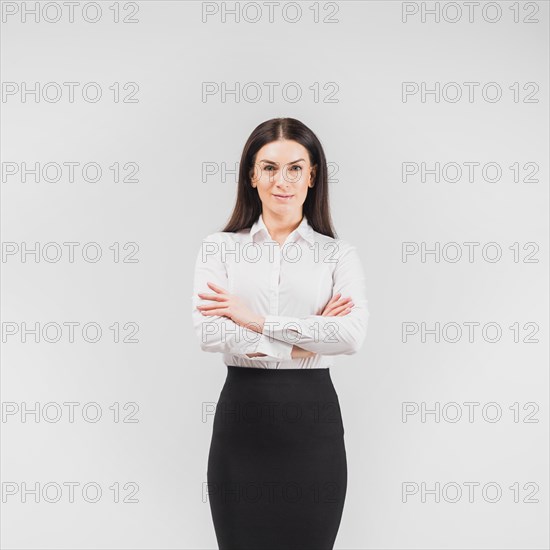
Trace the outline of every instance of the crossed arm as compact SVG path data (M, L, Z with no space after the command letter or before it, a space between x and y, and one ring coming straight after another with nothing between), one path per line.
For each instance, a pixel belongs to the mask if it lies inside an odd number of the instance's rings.
M341 240L342 248L333 276L333 296L318 315L311 315L303 318L273 315L262 316L250 310L238 296L226 291L228 285L226 269L218 254L199 254L195 266L194 293L192 297L194 327L201 341L202 350L242 355L250 359L273 361L310 356L318 353L324 355L352 354L357 352L365 338L369 313L367 307L365 277L356 248ZM221 237L217 234L212 234L203 240L201 251L209 244L219 245Z

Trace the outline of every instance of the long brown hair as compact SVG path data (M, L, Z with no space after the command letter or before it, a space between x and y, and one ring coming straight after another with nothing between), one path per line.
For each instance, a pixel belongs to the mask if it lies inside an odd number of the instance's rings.
M336 233L333 226L330 214L328 192L328 175L326 159L321 143L315 134L299 120L292 118L273 118L262 123L255 128L249 137L243 149L239 167L238 187L236 203L232 215L222 232L235 232L251 227L262 212L262 205L257 190L251 186L251 177L253 173L257 153L264 145L281 139L292 140L297 142L307 149L311 166L316 166L314 184L308 191L303 207L303 213L306 217L310 226L316 231L332 238L336 238Z

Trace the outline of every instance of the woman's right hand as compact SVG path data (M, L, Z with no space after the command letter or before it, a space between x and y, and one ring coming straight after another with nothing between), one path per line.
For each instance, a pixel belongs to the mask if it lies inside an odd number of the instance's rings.
M334 295L327 304L320 316L344 316L349 313L354 305L350 298L340 298L341 293ZM291 358L300 358L309 357L315 355L315 352L308 351L295 345L294 344L291 354Z

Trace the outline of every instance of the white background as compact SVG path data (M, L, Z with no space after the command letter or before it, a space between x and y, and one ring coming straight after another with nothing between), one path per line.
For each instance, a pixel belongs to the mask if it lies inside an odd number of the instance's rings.
M113 22L113 2L98 2L103 12L95 24L84 20L80 3L71 24L66 6L58 22L22 20L23 3L2 3L2 170L10 163L98 162L104 174L96 183L64 177L56 183L7 175L2 182L2 246L79 242L75 263L68 262L67 249L57 263L15 253L2 258L2 323L11 323L100 323L104 333L97 344L84 342L79 331L71 344L66 331L57 344L6 335L2 353L2 489L10 483L98 483L104 491L98 503L84 502L79 489L72 504L66 491L57 504L9 495L2 504L2 547L16 549L213 549L216 545L209 507L202 494L213 416L202 412L217 400L227 371L219 355L202 353L192 329L190 305L193 265L203 236L221 229L232 211L236 189L235 175L202 177L204 162L234 169L248 135L260 122L279 115L299 118L319 136L329 161L339 167L330 184L332 213L338 235L358 246L368 279L370 323L366 344L358 355L339 358L331 373L342 408L348 464L348 491L336 549L548 549L548 127L549 3L521 3L516 24L512 2L499 2L483 14L480 3L469 23L467 6L456 23L429 14L422 23L420 10L435 3L416 3L419 12L402 21L403 3L396 1L319 3L320 22L314 20L313 2L300 2L302 13L294 24L284 20L279 3L271 23L264 3L257 24L219 12L203 21L201 2L137 2L136 23ZM418 175L402 182L402 163L496 162L503 170L500 182L485 181L478 166L474 181L421 181ZM97 424L83 420L79 406L74 424L68 421L67 408L58 423L7 414L9 402L32 408L35 403L98 402L104 414ZM402 82L451 83L478 82L473 102L416 95L402 101ZM473 423L464 404L460 421L418 415L402 420L402 402L435 404L478 402ZM457 343L401 336L403 322L460 325L464 332ZM458 243L463 254L461 261L401 256L403 243ZM460 484L463 494L457 503L418 494L402 501L402 483ZM256 84L265 92L256 103L238 95L202 97L203 82ZM64 93L58 102L21 96L20 86L57 82ZM115 163L138 163L137 183L114 183L109 167ZM110 325L139 324L138 343L114 343ZM137 242L137 263L114 262L110 245ZM137 423L114 422L110 405L137 402ZM138 484L137 503L114 503L110 485ZM110 85L137 82L136 103L114 102ZM538 164L537 182L514 182L509 165ZM85 102L80 91L87 82L98 82L104 94L99 102ZM96 264L82 259L82 244L99 242L104 255ZM492 321L503 329L500 341L492 343L482 337L480 327ZM480 91L487 82L496 82L504 93L498 102L485 101ZM498 242L503 257L492 264L481 256L482 244ZM298 82L304 95L295 103L279 93L288 82ZM502 407L501 420L485 421L480 408L491 401ZM481 487L490 481L503 488L499 502L482 498ZM336 102L314 101L310 87L318 82L323 99L337 84ZM525 103L527 81L538 83L537 103ZM524 243L537 243L536 263L527 263ZM538 344L523 341L531 332L526 323L536 323ZM466 322L479 322L473 343L468 341ZM464 242L481 242L471 263ZM71 104L64 82L80 82ZM538 407L532 423L524 422L530 401ZM280 83L271 103L264 82ZM537 484L536 502L523 502L531 492L527 483ZM121 17L132 15L132 3L119 3ZM467 482L478 483L472 503L468 501ZM508 87L517 82L521 88L518 103ZM509 405L519 403L520 421L516 423ZM510 247L519 242L520 259L516 263ZM523 22L536 7L538 23ZM520 503L508 487L519 482ZM513 323L519 323L520 342L514 342ZM457 12L439 3L448 20ZM8 95L10 81L20 93Z

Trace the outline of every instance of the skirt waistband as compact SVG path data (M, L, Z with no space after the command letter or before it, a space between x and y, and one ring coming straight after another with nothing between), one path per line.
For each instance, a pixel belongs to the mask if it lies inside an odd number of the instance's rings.
M283 382L291 382L293 383L302 381L307 382L318 380L330 380L330 375L329 368L297 369L271 369L244 367L227 365L227 381L242 381L249 380L274 382L272 381Z

